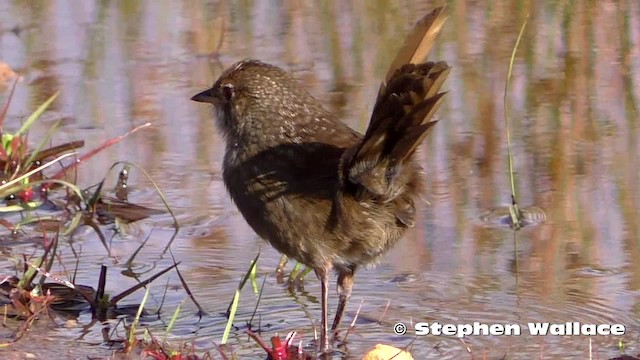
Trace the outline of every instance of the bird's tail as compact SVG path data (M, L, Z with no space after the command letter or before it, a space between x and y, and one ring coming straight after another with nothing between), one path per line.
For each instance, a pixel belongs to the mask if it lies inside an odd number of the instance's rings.
M406 180L402 175L406 163L412 156L436 122L433 118L442 101L444 93L439 91L451 68L444 62L425 62L437 36L448 16L445 8L438 8L421 19L407 37L404 45L394 60L380 88L367 131L361 142L346 153L348 158L343 159L343 175L349 182L365 188L370 192L383 197L388 201L393 199L398 193Z

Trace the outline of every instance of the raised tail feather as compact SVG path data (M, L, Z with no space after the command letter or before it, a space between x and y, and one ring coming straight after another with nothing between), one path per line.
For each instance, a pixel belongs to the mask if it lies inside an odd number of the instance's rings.
M445 8L438 8L420 20L405 40L405 44L394 60L380 88L369 126L362 141L355 148L348 152L349 158L345 159L343 171L350 182L362 186L372 193L381 196L387 201L394 199L404 186L402 179L403 166L411 157L436 122L431 119L441 104L444 93L439 91L451 68L444 62L424 62L437 36L448 16Z

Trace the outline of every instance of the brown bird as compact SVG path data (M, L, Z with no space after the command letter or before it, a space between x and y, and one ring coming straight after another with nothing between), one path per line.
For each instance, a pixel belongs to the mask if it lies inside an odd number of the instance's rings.
M328 111L291 76L278 67L254 60L240 61L224 71L212 87L192 97L194 101L214 104L218 129L223 133L226 145L223 167L223 179L231 197L245 219L255 232L282 253L314 269L322 287L322 349L326 352L329 348L327 321L328 282L331 270L337 271L339 302L332 328L333 335L340 323L352 290L354 273L358 267L375 264L416 221L415 201L423 192L422 174L414 156L416 150L436 122L432 117L441 104L444 93L438 91L451 69L445 62L424 62L447 17L445 8L438 8L420 20L408 36L381 85L366 133L362 135L349 127Z

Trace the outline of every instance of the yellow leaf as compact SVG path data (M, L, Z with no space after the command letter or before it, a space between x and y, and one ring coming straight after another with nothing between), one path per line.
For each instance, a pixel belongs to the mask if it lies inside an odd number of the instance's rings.
M374 348L366 353L362 360L388 360L393 358L393 360L414 360L410 353L389 345L381 344L377 344Z

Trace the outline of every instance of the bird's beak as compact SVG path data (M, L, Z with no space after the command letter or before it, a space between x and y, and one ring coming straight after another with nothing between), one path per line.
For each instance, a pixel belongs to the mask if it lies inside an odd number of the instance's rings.
M212 103L216 103L217 102L217 98L213 95L213 93L211 89L210 89L203 91L191 97L191 100L198 102Z

